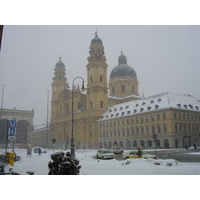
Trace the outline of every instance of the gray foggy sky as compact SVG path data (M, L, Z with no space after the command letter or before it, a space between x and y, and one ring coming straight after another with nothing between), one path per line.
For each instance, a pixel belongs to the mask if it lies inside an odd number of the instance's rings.
M200 72L200 26L136 26L132 25L124 26L99 25L95 26L90 25L84 26L73 25L53 26L4 26L3 38L0 56L0 96L2 93L2 85L5 85L4 90L4 108L15 108L25 110L35 110L34 125L46 123L47 109L47 91L50 90L49 99L51 101L51 86L55 65L58 61L60 56L66 67L66 76L71 89L73 77L82 76L87 84L86 73L87 58L89 55L89 46L96 30L103 43L108 66L108 83L111 70L118 64L118 57L122 49L127 58L127 64L133 67L136 71L139 83L139 94L145 97L165 92L171 92L181 94L189 94L200 98L200 80L199 76Z

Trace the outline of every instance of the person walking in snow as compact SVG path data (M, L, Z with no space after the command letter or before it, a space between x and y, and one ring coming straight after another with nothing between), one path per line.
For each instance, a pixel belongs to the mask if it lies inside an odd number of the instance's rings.
M29 157L32 157L32 150L33 149L29 148Z
M27 158L29 155L29 148L27 148Z
M39 146L38 150L38 154L40 157L41 153L41 148Z
M141 158L142 156L142 152L140 148L138 146L138 158Z

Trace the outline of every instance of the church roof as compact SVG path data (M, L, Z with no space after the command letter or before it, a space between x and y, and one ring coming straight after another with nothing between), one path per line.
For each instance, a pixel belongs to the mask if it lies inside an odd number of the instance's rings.
M92 39L91 44L103 44L101 39L98 37L97 32L95 32L95 37L96 38Z
M65 68L65 66L63 62L61 61L61 57L59 57L59 62L56 63L55 67L58 68L58 67Z
M97 121L102 121L114 119L124 117L137 115L139 114L152 112L165 109L170 109L170 108L188 111L193 111L200 112L200 98L198 98L188 95L182 95L171 93L166 93L168 92L149 97L124 103L115 105L110 107L101 117L101 119Z
M111 79L118 77L137 77L135 70L131 67L132 66L127 65L127 59L125 55L124 55L122 51L121 54L118 59L118 65L116 67L115 66L111 72L110 76L110 80Z

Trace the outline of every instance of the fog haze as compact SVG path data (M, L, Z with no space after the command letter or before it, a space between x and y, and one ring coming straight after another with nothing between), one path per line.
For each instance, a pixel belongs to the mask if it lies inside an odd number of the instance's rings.
M46 123L47 113L47 92L49 89L49 102L51 99L51 86L55 65L59 61L60 56L66 68L66 77L71 88L73 78L80 76L84 78L87 86L87 76L86 66L88 61L90 41L94 38L94 33L97 32L103 43L108 66L108 83L111 70L118 64L118 57L122 49L127 58L127 64L133 67L136 71L139 83L139 94L145 97L165 92L171 92L181 94L189 94L196 97L200 97L200 80L199 76L200 72L200 26L136 26L132 25L126 26L93 25L81 26L77 25L49 26L4 26L1 51L0 56L0 95L2 95L2 85L5 85L4 90L4 95L3 108L30 110L34 109L35 113L34 120L34 125ZM50 103L49 105L49 115L50 113Z

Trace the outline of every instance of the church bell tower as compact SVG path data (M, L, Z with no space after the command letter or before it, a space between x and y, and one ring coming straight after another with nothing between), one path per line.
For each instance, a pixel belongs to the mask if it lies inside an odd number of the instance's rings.
M105 111L107 110L108 102L108 97L107 76L107 69L108 65L106 63L106 58L104 54L104 47L102 41L98 36L96 31L94 39L92 39L90 47L90 52L89 50L90 55L88 58L88 62L89 62L86 67L87 69L87 107L88 111L91 110L102 111L100 112Z

